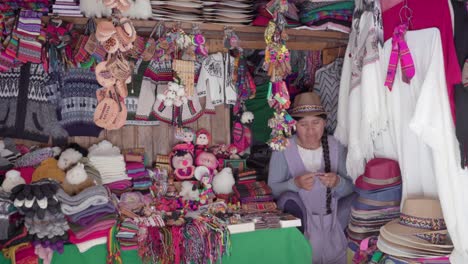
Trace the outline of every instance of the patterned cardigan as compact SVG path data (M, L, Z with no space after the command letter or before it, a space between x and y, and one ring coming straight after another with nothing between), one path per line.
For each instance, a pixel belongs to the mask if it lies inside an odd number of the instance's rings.
M0 72L0 136L27 139L42 142L48 142L51 136L56 145L66 144L68 135L66 131L61 127L57 119L57 106L48 99L53 97L53 89L47 86L49 78L49 75L45 73L42 65L27 63L18 68L14 68L6 72Z

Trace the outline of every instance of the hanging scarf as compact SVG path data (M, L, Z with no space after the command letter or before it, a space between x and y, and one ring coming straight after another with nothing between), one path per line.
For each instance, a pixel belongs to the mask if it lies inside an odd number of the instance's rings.
M403 23L395 28L394 33L392 37L392 48L385 84L391 92L397 68L399 59L401 66L403 79L407 84L411 80L415 73L414 63L409 49L407 44L404 38L405 34L408 29L408 23Z

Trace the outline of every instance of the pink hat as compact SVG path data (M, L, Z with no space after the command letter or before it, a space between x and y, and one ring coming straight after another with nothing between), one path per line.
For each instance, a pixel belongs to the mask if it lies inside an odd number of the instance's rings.
M382 158L376 158L369 161L366 165L365 171L363 175L359 176L356 181L356 187L365 190L375 190L393 186L401 184L401 174L398 162L390 159Z

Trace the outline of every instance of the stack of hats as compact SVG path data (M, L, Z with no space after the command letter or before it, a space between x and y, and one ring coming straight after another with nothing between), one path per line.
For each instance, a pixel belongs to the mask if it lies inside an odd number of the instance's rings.
M61 210L68 218L71 230L69 232L70 242L76 244L82 253L87 250L89 245L105 243L109 231L115 224L117 220L117 211L113 203L110 198L106 187L99 185L87 188L74 196L70 196L61 189L57 192L57 197L61 202Z
M368 237L378 235L380 227L399 216L402 189L400 168L396 161L384 158L376 158L369 161L366 166L364 174L358 177L356 181L356 191L359 195L357 199L354 203L351 212L351 219L348 228L349 241L357 243Z
M173 20L183 21L198 22L202 20L202 6L203 8L202 1L198 0L170 0L172 1L164 0L159 1L151 1L152 8L153 12L153 19L158 20L164 20L175 21Z
M134 250L138 249L138 234L139 230L138 226L132 219L128 218L126 218L120 225L120 226L119 230L115 237L119 240L120 248L123 250Z
M33 236L33 241L35 245L39 245L45 248L49 248L55 251L63 252L63 244L68 238L67 231L69 227L68 223L60 209L60 203L56 196L59 187L58 183L46 179L30 184L21 184L13 188L10 198L21 213L25 215L25 225L29 234Z
M439 200L428 198L418 198L416 199L407 199L404 203L400 217L383 226L380 230L380 235L378 239L377 246L382 252L397 258L401 258L405 260L413 260L418 259L418 263L424 262L421 259L430 259L449 256L453 248L449 236L442 212ZM439 263L449 263L448 260L445 262L436 262Z
M114 146L108 141L104 140L97 144L90 147L88 157L90 164L98 170L103 184L105 185L114 193L120 194L127 191L131 189L132 183L126 173L126 166L123 155L120 154L120 149Z
M210 1L203 1L203 17L204 21L213 23L232 24L248 24L252 22L254 8L251 0L233 0L229 1L215 0Z
M78 0L56 0L54 4L52 6L52 13L61 16L84 17L82 16L80 9L80 1Z

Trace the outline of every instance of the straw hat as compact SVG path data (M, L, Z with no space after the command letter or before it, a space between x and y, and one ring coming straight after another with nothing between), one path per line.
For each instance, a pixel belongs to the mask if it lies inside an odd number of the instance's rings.
M293 104L290 110L289 109L289 114L294 117L315 116L325 114L327 114L321 102L319 95L315 93L311 92L306 92L297 95L294 100Z
M424 253L428 251L435 254L449 253L452 247L451 243L449 239L439 200L427 198L419 198L417 199L407 199L404 203L400 218L392 221L382 227L380 236L392 244L397 244L406 249L411 253L415 250Z

